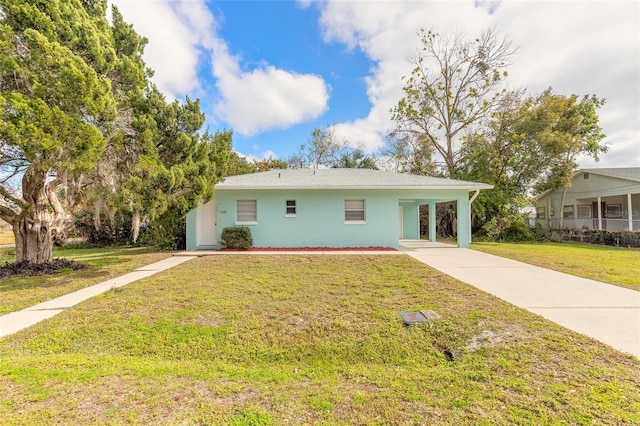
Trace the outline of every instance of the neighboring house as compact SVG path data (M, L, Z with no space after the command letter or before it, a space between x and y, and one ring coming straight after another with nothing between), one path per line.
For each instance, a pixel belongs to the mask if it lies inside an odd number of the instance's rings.
M470 224L470 193L493 187L486 184L363 169L285 169L229 177L215 185L214 199L191 211L187 217L187 249L218 248L223 228L245 225L251 229L255 247L365 247L372 246L399 247L399 239L419 239L419 205L429 205L430 239L435 242L435 204L442 202L457 201L458 246L468 247L471 239Z
M561 206L564 188L546 192L540 195L536 202L536 220L545 227L559 228L561 216L563 220L563 228L577 229L616 230L640 230L640 166L630 168L616 168L584 169L577 172L573 178L571 187L567 188L564 202Z

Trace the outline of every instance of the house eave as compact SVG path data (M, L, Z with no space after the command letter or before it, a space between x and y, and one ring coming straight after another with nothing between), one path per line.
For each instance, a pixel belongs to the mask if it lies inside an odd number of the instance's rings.
M334 186L320 186L298 185L266 186L256 185L238 185L228 186L220 185L215 186L215 191L228 190L465 190L472 191L486 189L492 189L494 185L483 184L478 185L459 185L461 186L449 185L419 186L390 185L388 186L371 186L349 185L342 186L338 185Z

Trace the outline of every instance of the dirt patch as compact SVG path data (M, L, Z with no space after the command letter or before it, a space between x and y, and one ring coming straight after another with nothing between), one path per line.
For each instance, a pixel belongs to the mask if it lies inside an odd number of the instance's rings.
M222 248L218 251L236 251L240 252L247 251L398 251L394 248L377 246L370 246L366 247L341 247L337 248L333 247L262 247L252 247L245 250L239 249Z
M521 326L513 324L500 330L494 331L486 329L477 334L472 337L470 343L466 346L466 350L470 351L474 351L482 347L492 347L501 344L527 343L534 337L535 337L533 333Z
M65 259L54 259L50 262L43 263L23 262L10 263L6 262L3 266L0 266L0 279L17 276L34 276L51 275L62 269L68 269L77 270L89 268L89 265Z

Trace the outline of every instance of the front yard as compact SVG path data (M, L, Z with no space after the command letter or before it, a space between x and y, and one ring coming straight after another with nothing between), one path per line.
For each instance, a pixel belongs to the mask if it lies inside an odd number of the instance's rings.
M640 361L452 279L405 256L231 255L199 258L155 276L106 293L17 334L0 340L0 417L4 424L227 424L235 425L280 424L633 424L640 424ZM398 312L425 309L436 311L441 317L430 324L403 327Z
M171 256L171 252L155 252L149 248L95 248L93 249L54 249L54 258L64 258L88 264L90 268L76 271L64 270L54 275L34 277L13 277L0 279L0 315L20 310L91 285L114 278L139 268ZM15 262L15 249L0 249L0 267L7 262Z
M571 243L555 243L551 242L537 243L497 243L483 242L471 244L471 248L476 250L570 274L640 291L640 249L630 249L605 246Z

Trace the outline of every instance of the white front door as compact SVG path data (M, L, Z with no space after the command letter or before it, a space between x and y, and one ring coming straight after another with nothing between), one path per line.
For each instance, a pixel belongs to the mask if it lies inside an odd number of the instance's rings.
M217 204L214 198L211 201L205 204L201 204L197 209L197 246L212 246L217 245Z
M401 206L399 206L399 239L403 239L403 207Z

